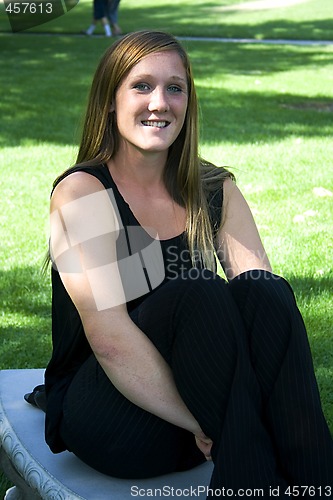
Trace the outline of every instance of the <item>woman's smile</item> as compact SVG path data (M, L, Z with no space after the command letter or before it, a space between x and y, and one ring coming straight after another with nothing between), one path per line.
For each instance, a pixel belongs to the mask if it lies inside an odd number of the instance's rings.
M142 121L142 124L145 126L159 128L159 129L167 127L170 123L171 122L164 121L160 121L148 120L146 121Z

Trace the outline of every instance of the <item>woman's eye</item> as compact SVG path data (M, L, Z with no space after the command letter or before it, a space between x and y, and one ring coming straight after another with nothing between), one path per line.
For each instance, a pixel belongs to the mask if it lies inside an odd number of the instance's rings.
M176 85L172 85L168 87L169 92L175 93L182 92L182 88Z
M140 84L137 84L133 87L137 90L142 91L150 90L148 89L150 88L148 84L142 83L138 83Z

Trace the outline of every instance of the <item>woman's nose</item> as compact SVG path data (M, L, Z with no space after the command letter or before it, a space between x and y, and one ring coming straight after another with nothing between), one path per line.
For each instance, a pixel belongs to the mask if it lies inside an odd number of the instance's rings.
M153 92L151 94L151 98L148 107L149 111L153 112L154 111L165 112L169 110L169 105L168 100L165 89L155 88Z

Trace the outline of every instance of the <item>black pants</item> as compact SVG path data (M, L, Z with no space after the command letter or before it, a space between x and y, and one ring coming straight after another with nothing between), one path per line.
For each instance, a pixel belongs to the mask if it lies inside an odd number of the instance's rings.
M188 274L170 282L160 288L133 312L132 319L144 331L171 366L176 384L183 399L205 432L214 442L212 454L215 467L211 481L211 488L264 488L268 498L268 488L279 487L282 492L288 485L320 487L333 486L333 442L323 415L305 328L290 287L284 279L263 271L248 271L228 283L208 271L193 270ZM92 355L77 373L65 398L62 436L69 449L94 468L107 474L125 478L149 477L191 467L204 459L195 446L192 435L135 406L114 388Z

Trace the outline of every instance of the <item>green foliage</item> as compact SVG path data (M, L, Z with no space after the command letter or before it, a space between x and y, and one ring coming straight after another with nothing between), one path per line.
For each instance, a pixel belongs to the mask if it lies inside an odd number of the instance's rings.
M191 57L201 106L201 147L203 156L220 165L228 165L233 172L252 209L274 269L291 282L307 328L325 414L333 432L333 349L330 329L333 323L332 296L333 274L333 251L331 225L333 214L333 144L331 139L333 131L333 47L247 44L185 41ZM42 367L46 365L51 349L50 285L49 274L41 275L41 269L47 248L49 195L54 178L75 161L76 148L82 113L92 75L98 60L111 41L104 37L85 37L0 34L2 48L0 82L2 93L0 112L2 117L0 133L0 240L1 244L0 263L0 369ZM331 34L332 13L328 11L328 0L311 0L280 11L229 11L219 17L216 10L221 1L183 0L171 9L169 2L160 2L123 0L121 4L121 25L127 30L149 27L169 29L176 34L302 38L328 38ZM89 22L91 2L82 1L66 16L40 27L39 31L79 32ZM225 0L224 5L237 3ZM0 494L6 488L0 484Z

